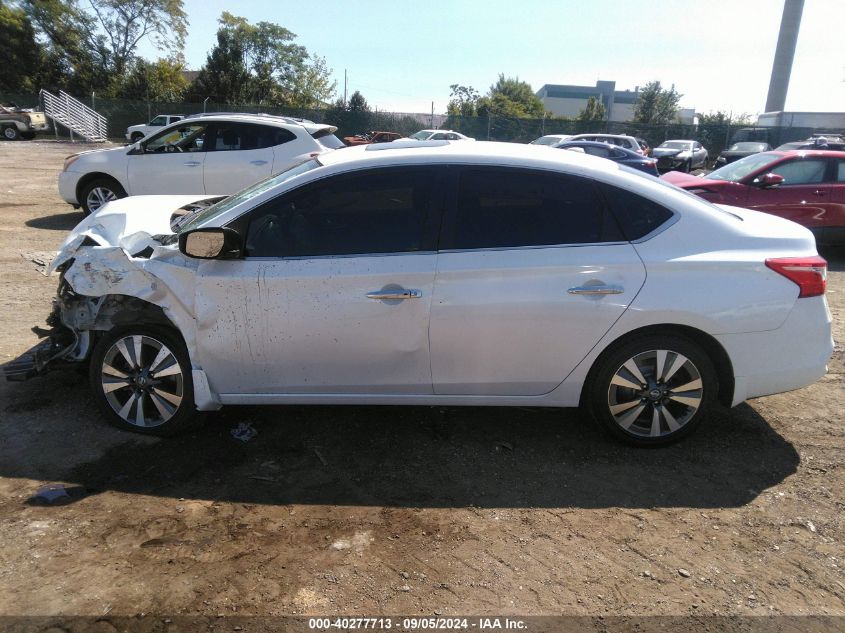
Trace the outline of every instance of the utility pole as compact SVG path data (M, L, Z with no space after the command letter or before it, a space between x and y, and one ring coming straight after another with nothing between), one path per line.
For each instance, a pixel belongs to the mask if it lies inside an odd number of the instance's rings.
M345 109L347 105L347 71L348 70L344 69L344 94L343 103Z
M783 111L789 83L803 10L804 0L785 0L780 28L765 109L766 112Z
M434 128L434 103L432 100L431 105L431 120L430 127L433 128Z

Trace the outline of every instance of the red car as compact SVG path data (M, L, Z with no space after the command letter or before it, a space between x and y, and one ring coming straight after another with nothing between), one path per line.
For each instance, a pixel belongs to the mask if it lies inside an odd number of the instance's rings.
M679 172L667 172L661 178L711 202L732 205L765 212L789 219L810 229L815 235L818 244L845 245L845 151L810 150L802 151L779 151L775 150L752 155L722 167L702 177L698 177Z

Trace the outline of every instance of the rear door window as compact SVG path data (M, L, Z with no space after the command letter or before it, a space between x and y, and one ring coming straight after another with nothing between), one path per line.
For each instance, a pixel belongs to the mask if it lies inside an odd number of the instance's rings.
M601 188L604 196L625 237L631 241L641 239L664 225L673 217L673 213L661 205L629 191L602 183Z
M445 220L440 249L473 249L595 243L622 240L622 234L603 204L592 181L579 177L520 169L496 168L469 168L460 173L456 198Z
M213 125L212 132L209 136L208 151L227 151L252 150L268 148L283 144L296 139L296 135L284 128L259 124L218 122Z

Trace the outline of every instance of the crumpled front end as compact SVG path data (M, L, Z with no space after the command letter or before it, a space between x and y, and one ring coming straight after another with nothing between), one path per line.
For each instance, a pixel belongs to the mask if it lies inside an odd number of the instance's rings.
M206 196L144 196L124 199L110 203L99 212L83 220L69 235L46 273L59 273L59 285L52 310L46 321L48 329L37 327L32 329L43 341L2 368L8 380L24 380L53 369L84 361L89 357L98 333L128 324L153 323L174 327L183 335L191 357L194 351L193 304L195 271L198 261L183 256L176 247L171 224L174 214L192 205L202 204Z

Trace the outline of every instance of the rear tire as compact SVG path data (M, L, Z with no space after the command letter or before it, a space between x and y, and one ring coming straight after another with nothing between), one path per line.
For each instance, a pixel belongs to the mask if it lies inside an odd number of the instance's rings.
M601 355L590 373L586 388L586 403L592 417L616 437L636 446L654 446L672 443L691 433L709 413L717 399L718 383L712 361L696 343L679 335L649 335L622 342Z
M191 368L187 350L179 334L170 328L151 325L137 325L118 328L105 333L96 344L90 361L89 378L96 403L111 424L123 430L158 436L170 436L193 428L196 424Z
M20 136L18 129L14 126L7 126L3 128L3 136L5 140L19 140Z
M78 200L83 211L86 215L93 213L100 209L105 203L121 198L126 197L126 192L118 182L111 178L100 177L93 180L86 184L80 191Z

